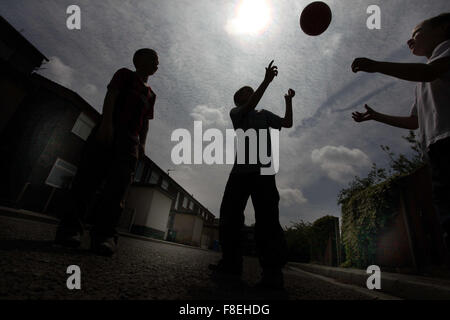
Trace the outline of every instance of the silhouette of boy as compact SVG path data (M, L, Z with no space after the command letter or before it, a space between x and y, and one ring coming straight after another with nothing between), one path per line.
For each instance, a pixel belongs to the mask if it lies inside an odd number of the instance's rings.
M243 262L242 241L242 235L241 231L244 225L244 211L249 197L251 197L255 212L255 237L258 257L263 270L260 286L272 289L283 289L283 279L282 268L286 262L287 249L283 231L279 223L279 194L276 186L275 175L261 175L260 171L263 166L259 160L257 164L251 164L249 160L249 148L247 144L245 162L241 164L236 161L230 174L224 193L220 210L219 238L222 249L222 258L217 265L209 265L215 274L226 274L240 277L242 273ZM281 131L282 127L288 128L292 127L292 99L296 93L291 88L285 96L286 106L286 113L284 119L266 110L254 110L269 85L278 73L277 66L272 66L273 60L267 68L264 80L256 91L247 86L240 89L234 95L235 108L230 111L230 116L235 130L242 129L244 132L249 129L266 129L268 133L270 127ZM267 138L268 145L266 150L270 150L270 134Z
M445 13L424 21L417 25L412 32L412 37L407 43L413 54L417 56L424 56L428 59L427 63L394 63L374 61L366 58L356 58L352 65L353 72L363 71L372 73L377 72L404 80L416 82L415 99L410 115L406 117L393 116L380 113L365 105L366 113L355 112L352 114L354 121L359 122L373 120L397 127L413 130L419 129L421 146L425 157L428 158L432 172L433 200L435 208L440 217L443 229L445 242L450 251L450 13Z
M159 63L157 53L151 49L144 48L136 51L133 57L133 61L136 71L123 68L117 71L108 85L108 89L104 101L102 118L99 126L94 128L85 145L77 173L73 181L68 202L56 235L56 242L64 246L79 247L86 210L97 188L103 183L103 190L99 199L99 204L93 214L93 227L91 231L91 249L95 252L102 255L111 255L116 251L117 239L116 227L122 210L121 203L128 187L132 180L137 162L139 157L143 157L146 138L148 130L148 121L153 118L156 95L146 83L149 77L157 71Z

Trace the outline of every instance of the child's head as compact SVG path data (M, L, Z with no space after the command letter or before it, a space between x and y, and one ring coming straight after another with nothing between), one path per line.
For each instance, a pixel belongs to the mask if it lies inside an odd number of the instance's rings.
M158 56L155 50L147 48L143 48L136 51L133 57L133 63L136 69L142 72L147 75L153 75L157 71L159 62L158 60Z
M450 13L444 13L442 14L422 22L414 28L412 38L407 42L409 47L414 55L421 56L431 57L432 53L436 46L443 42L443 41L450 40Z
M245 86L240 89L234 94L234 102L237 107L240 107L245 105L249 100L252 95L253 95L254 91L251 87L247 86Z

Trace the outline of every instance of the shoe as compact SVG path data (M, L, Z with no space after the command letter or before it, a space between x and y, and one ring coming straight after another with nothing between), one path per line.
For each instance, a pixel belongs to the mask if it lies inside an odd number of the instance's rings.
M112 256L117 250L117 245L118 239L115 237L92 237L91 242L91 251L99 255L106 256Z
M69 232L65 230L61 229L58 229L56 235L55 240L55 244L57 244L66 247L74 248L78 248L81 244L81 232Z
M225 260L221 260L216 264L210 264L208 268L212 271L214 275L222 275L240 277L242 274L242 266L236 265L232 265L225 262L223 261Z

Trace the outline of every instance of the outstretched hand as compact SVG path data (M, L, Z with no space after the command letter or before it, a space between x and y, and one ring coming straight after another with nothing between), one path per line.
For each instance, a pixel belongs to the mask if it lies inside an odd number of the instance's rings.
M274 61L273 59L268 66L267 68L266 66L266 71L264 80L268 82L271 82L278 74L277 66L272 66L272 65Z
M361 71L365 72L372 73L376 72L377 61L366 58L356 58L353 62L351 66L353 72L355 73Z
M286 96L284 96L286 100L292 100L292 99L295 95L295 91L293 89L289 89L287 94L284 95Z
M358 122L362 122L375 119L376 111L371 108L366 104L365 105L366 112L365 113L355 112L352 113L352 117L354 121Z

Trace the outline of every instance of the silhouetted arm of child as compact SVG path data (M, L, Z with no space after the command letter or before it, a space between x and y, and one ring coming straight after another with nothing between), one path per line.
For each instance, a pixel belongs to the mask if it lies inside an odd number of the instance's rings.
M431 82L437 79L450 70L450 57L443 57L428 64L418 63L396 63L375 61L367 58L356 58L352 64L352 71L356 73L360 71L372 73L378 72L390 76L404 80L416 82Z
M254 93L249 100L249 101L243 108L243 113L245 114L249 112L255 108L259 102L265 92L265 91L274 78L278 73L277 66L272 66L274 60L272 60L266 69L265 77L263 81L258 88Z
M139 142L140 140L139 149L139 155L138 153L139 159L142 159L145 155L145 145L148 131L149 127L149 121L148 119L144 119L142 128L139 134Z
M285 98L286 109L284 118L282 118L281 126L285 128L291 128L293 124L293 120L292 103L292 99L295 95L295 91L293 89L289 89L287 94L284 96Z
M418 129L418 117L412 114L408 117L404 117L394 116L384 114L377 112L371 108L366 104L365 107L366 111L365 113L355 112L352 113L352 118L357 122L362 122L370 120L374 120L383 123L396 127L405 129L414 130Z
M113 141L114 128L113 127L113 120L114 108L119 92L116 90L112 90L108 89L104 101L102 113L102 119L98 130L96 136L96 140L101 143L107 145L111 145Z

